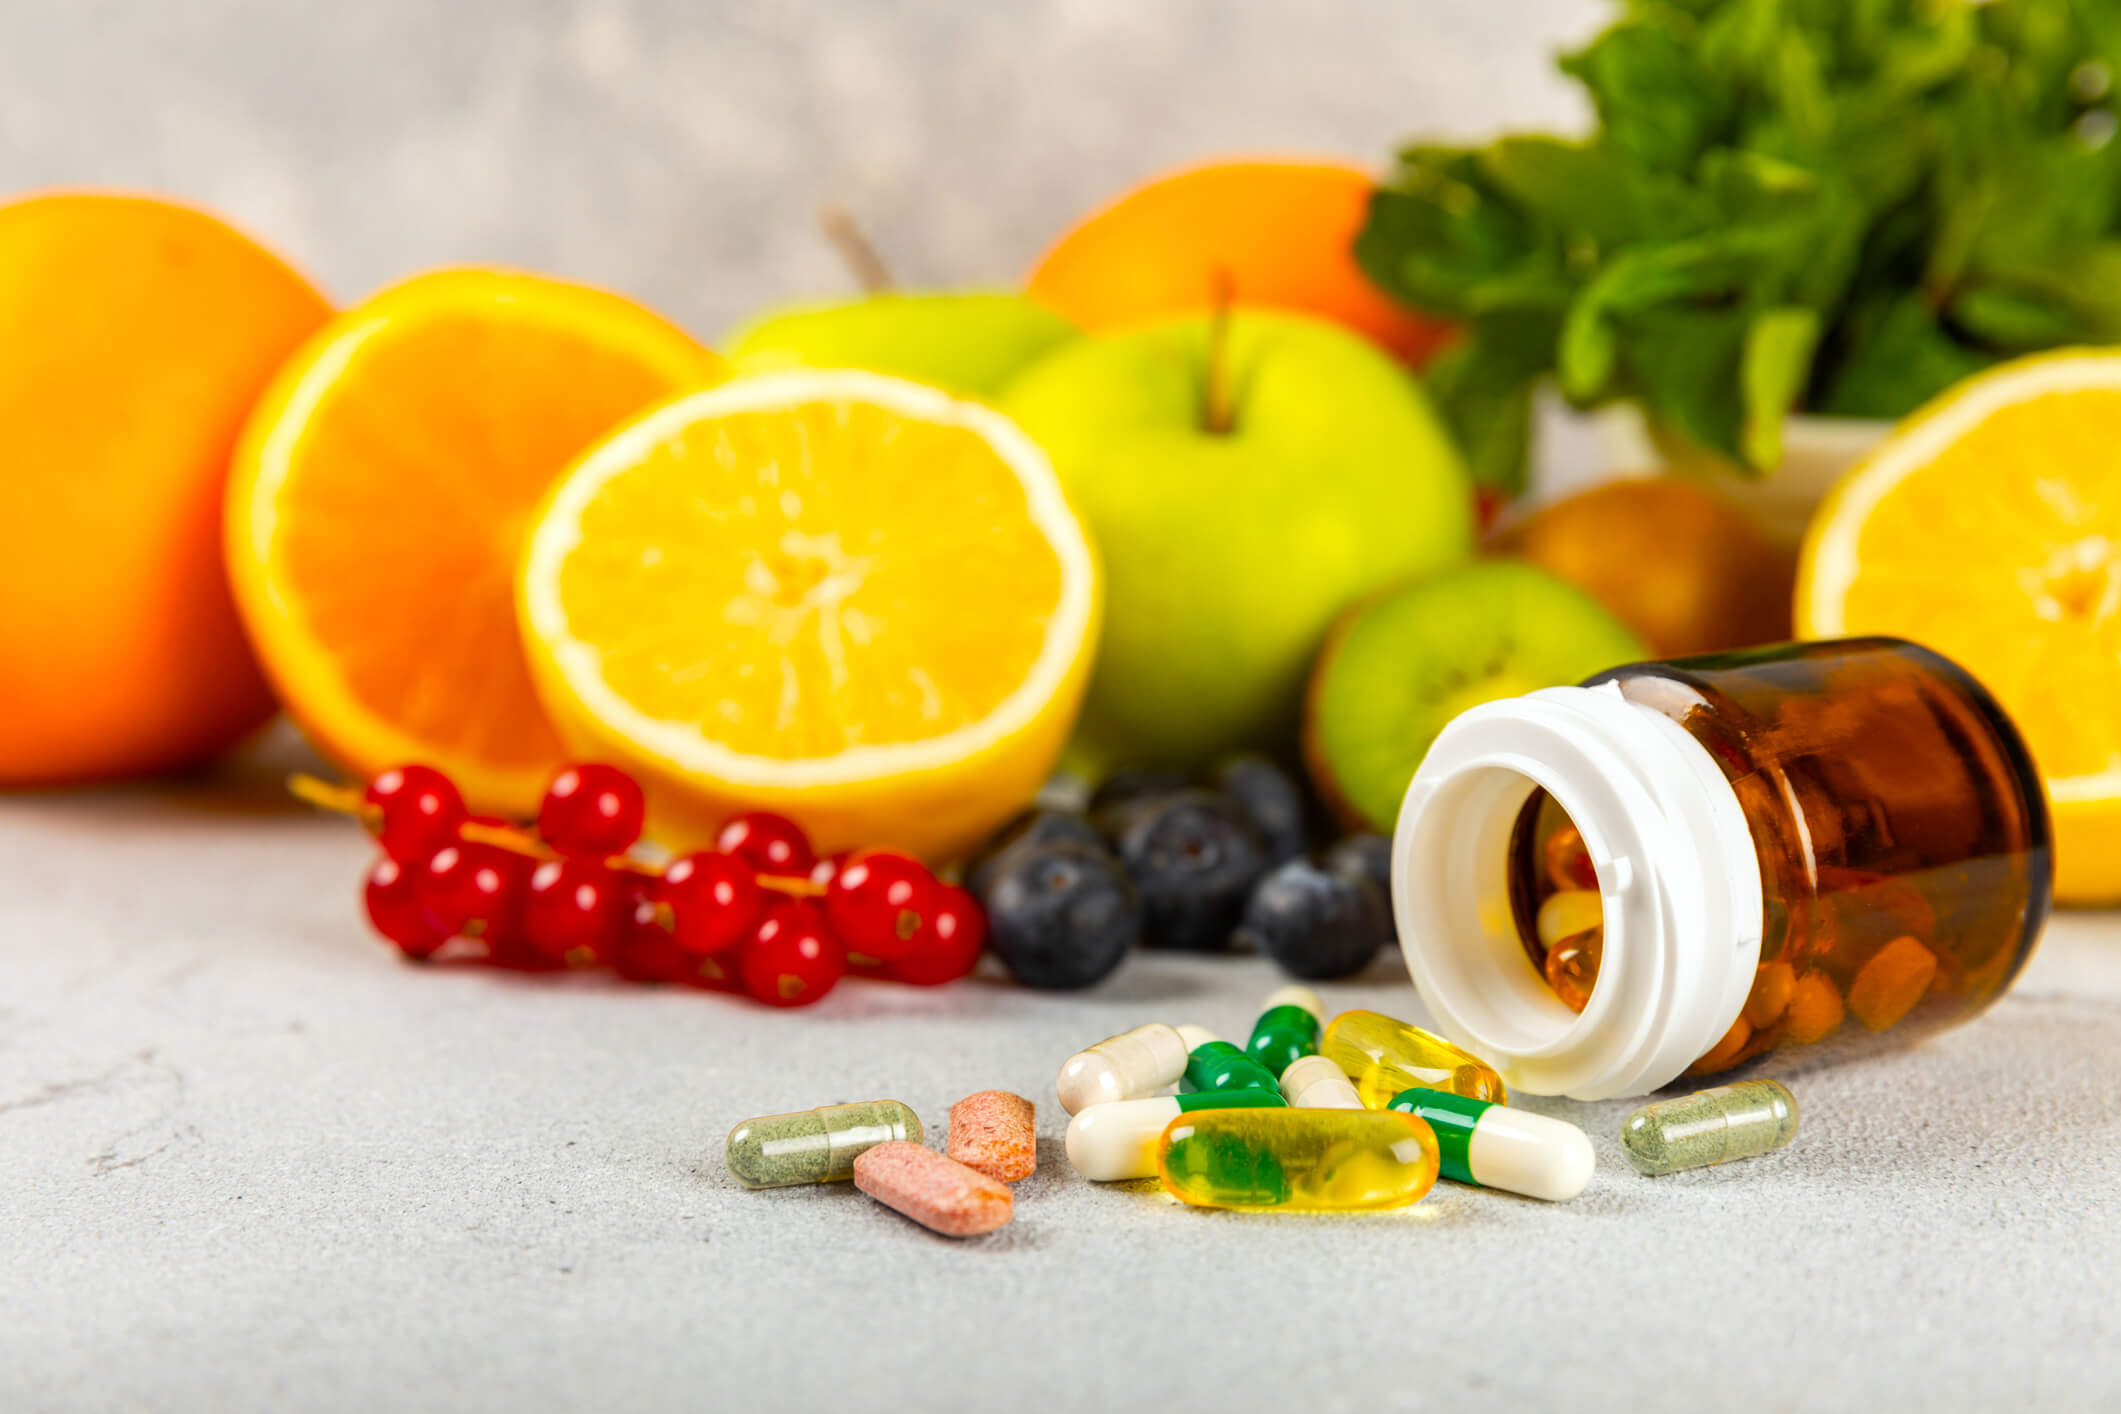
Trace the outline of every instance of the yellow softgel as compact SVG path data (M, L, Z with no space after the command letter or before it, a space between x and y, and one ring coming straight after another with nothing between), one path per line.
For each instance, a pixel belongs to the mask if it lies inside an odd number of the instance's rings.
M1366 1107L1382 1110L1405 1089L1419 1087L1445 1091L1497 1104L1507 1104L1507 1092L1501 1077L1492 1067L1453 1044L1398 1019L1370 1011L1356 1010L1342 1013L1329 1024L1319 1042L1319 1053L1336 1062L1354 1083Z
M1257 1108L1195 1111L1179 1116L1166 1127L1158 1145L1158 1173L1166 1191L1191 1206L1276 1211L1371 1211L1406 1206L1426 1196L1438 1176L1439 1149L1431 1127L1417 1116L1386 1111Z

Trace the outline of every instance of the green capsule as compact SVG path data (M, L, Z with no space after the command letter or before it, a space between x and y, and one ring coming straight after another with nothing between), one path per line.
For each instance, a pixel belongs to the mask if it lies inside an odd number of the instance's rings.
M1564 1121L1448 1091L1415 1086L1394 1097L1387 1109L1420 1117L1429 1124L1438 1145L1440 1175L1455 1181L1506 1190L1549 1201L1566 1201L1583 1192L1595 1169L1595 1152L1583 1130Z
M875 1145L894 1140L922 1143L924 1130L915 1112L897 1100L877 1100L829 1106L787 1114L758 1117L741 1122L729 1134L725 1148L725 1166L740 1183L754 1189L849 1180L856 1156Z
M1799 1117L1797 1101L1788 1089L1774 1080L1755 1080L1710 1089L1640 1107L1625 1120L1621 1134L1622 1146L1633 1166L1646 1175L1661 1175L1766 1154L1787 1145L1796 1133Z
M1245 1050L1278 1079L1297 1059L1316 1054L1324 1008L1314 992L1302 986L1287 986L1279 989L1269 996L1251 1034Z
M1182 1026L1181 1031L1192 1044L1181 1086L1182 1091L1225 1091L1254 1087L1279 1094L1277 1078L1242 1049L1199 1028Z

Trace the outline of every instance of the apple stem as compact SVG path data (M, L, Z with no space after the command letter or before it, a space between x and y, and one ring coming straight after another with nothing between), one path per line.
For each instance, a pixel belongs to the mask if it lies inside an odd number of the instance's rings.
M1235 426L1235 411L1228 362L1229 321L1234 297L1234 282L1228 270L1219 266L1212 275L1213 289L1203 404L1203 420L1206 431L1212 435L1227 435Z
M838 254L863 292L872 294L894 289L895 282L889 268L848 209L838 203L826 202L819 207L817 220L822 233Z

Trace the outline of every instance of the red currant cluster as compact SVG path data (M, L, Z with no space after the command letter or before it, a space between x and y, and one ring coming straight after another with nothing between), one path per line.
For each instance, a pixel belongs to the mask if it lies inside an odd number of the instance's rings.
M611 966L623 977L744 993L773 1006L803 1006L823 998L847 971L923 985L944 983L971 971L986 939L985 913L966 891L938 881L918 860L887 850L864 850L820 860L797 824L770 811L744 814L723 824L714 849L683 855L660 869L629 854L641 835L645 811L639 784L612 765L566 766L549 785L532 831L469 813L457 788L442 772L416 764L386 770L359 792L300 777L291 786L303 799L359 815L383 848L366 881L365 904L373 928L411 959L430 959L454 939L470 939L493 965L528 971Z

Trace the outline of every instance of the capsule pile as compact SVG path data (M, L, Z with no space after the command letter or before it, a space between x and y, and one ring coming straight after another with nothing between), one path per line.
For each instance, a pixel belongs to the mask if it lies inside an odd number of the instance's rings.
M1404 1022L1368 1011L1349 1011L1327 1022L1323 1004L1308 987L1285 987L1270 995L1242 1049L1199 1026L1145 1025L1087 1048L1063 1064L1057 1087L1071 1115L1066 1144L1071 1166L1094 1182L1156 1177L1170 1195L1197 1207L1358 1212L1419 1202L1439 1176L1557 1202L1573 1198L1588 1184L1594 1165L1592 1146L1580 1128L1507 1105L1506 1089L1493 1068L1456 1046Z
M1557 1203L1582 1194L1596 1167L1590 1139L1574 1124L1511 1105L1502 1077L1479 1057L1402 1020L1359 1009L1330 1018L1313 990L1289 985L1269 994L1243 1046L1199 1026L1149 1022L1091 1045L1062 1064L1055 1089L1069 1120L1064 1143L1071 1168L1093 1182L1152 1179L1185 1205L1236 1210L1361 1212L1396 1208L1419 1202L1440 1178ZM964 1238L993 1232L1014 1220L1014 1184L1036 1169L1035 1107L1021 1095L987 1089L950 1108L946 1154L927 1149L919 1116L898 1100L881 1099L745 1120L729 1134L724 1157L731 1176L752 1189L845 1181L935 1233ZM1633 1113L1622 1131L1622 1148L1644 1174L1665 1174L1770 1152L1791 1141L1798 1121L1795 1099L1774 1081L1754 1081L1658 1102Z

